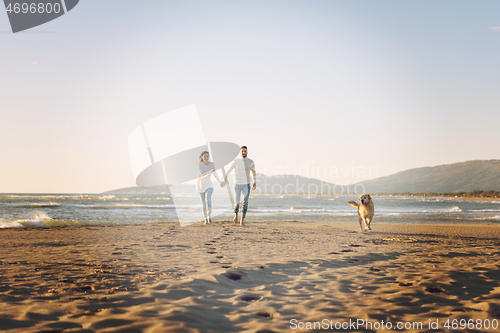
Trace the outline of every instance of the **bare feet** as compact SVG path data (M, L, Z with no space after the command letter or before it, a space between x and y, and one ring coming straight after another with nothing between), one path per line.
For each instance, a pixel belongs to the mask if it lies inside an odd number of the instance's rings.
M238 218L238 213L235 213L233 220L233 221L236 225Z
M243 216L240 220L240 226L244 226L245 225Z

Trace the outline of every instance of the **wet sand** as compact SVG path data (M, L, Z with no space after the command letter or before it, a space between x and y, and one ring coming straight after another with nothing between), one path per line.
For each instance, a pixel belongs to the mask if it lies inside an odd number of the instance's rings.
M500 225L373 224L373 231L361 234L358 223L249 222L245 228L227 222L218 222L208 225L197 224L182 228L173 223L121 226L84 226L0 229L1 258L0 263L0 329L15 332L297 332L355 331L384 332L387 324L423 323L401 332L432 332L449 331L442 325L463 319L500 321ZM345 328L347 322L364 320L365 325ZM437 319L439 329L429 328L429 322L435 324ZM495 330L477 329L476 331L500 331L500 327ZM471 332L475 329L458 330Z

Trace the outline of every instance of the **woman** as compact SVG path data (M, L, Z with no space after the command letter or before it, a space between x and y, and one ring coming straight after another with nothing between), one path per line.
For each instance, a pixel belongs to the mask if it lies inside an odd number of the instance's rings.
M211 198L213 191L213 187L211 179L212 173L221 187L222 187L226 184L221 181L215 171L215 167L213 162L209 162L209 158L210 156L208 151L204 151L200 154L199 161L199 167L200 175L197 182L197 190L200 194L202 203L202 207L204 218L204 224L212 223L211 216L211 211L212 205Z

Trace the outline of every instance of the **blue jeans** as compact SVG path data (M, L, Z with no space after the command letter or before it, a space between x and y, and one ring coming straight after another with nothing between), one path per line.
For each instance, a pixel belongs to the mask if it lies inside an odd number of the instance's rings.
M208 216L212 215L211 214L212 203L211 198L213 192L213 188L209 188L204 192L200 193L202 204L203 215L206 219L207 215L207 209L208 211Z
M239 209L241 195L243 192L243 202L242 217L245 218L248 207L248 203L250 191L250 184L242 184L244 185L235 184L235 205L234 210L235 214L238 213Z

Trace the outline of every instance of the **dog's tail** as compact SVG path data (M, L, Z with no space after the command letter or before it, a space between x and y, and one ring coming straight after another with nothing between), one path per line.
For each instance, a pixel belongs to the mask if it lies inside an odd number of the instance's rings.
M353 201L349 201L348 203L352 206L358 208L359 206L359 204Z

